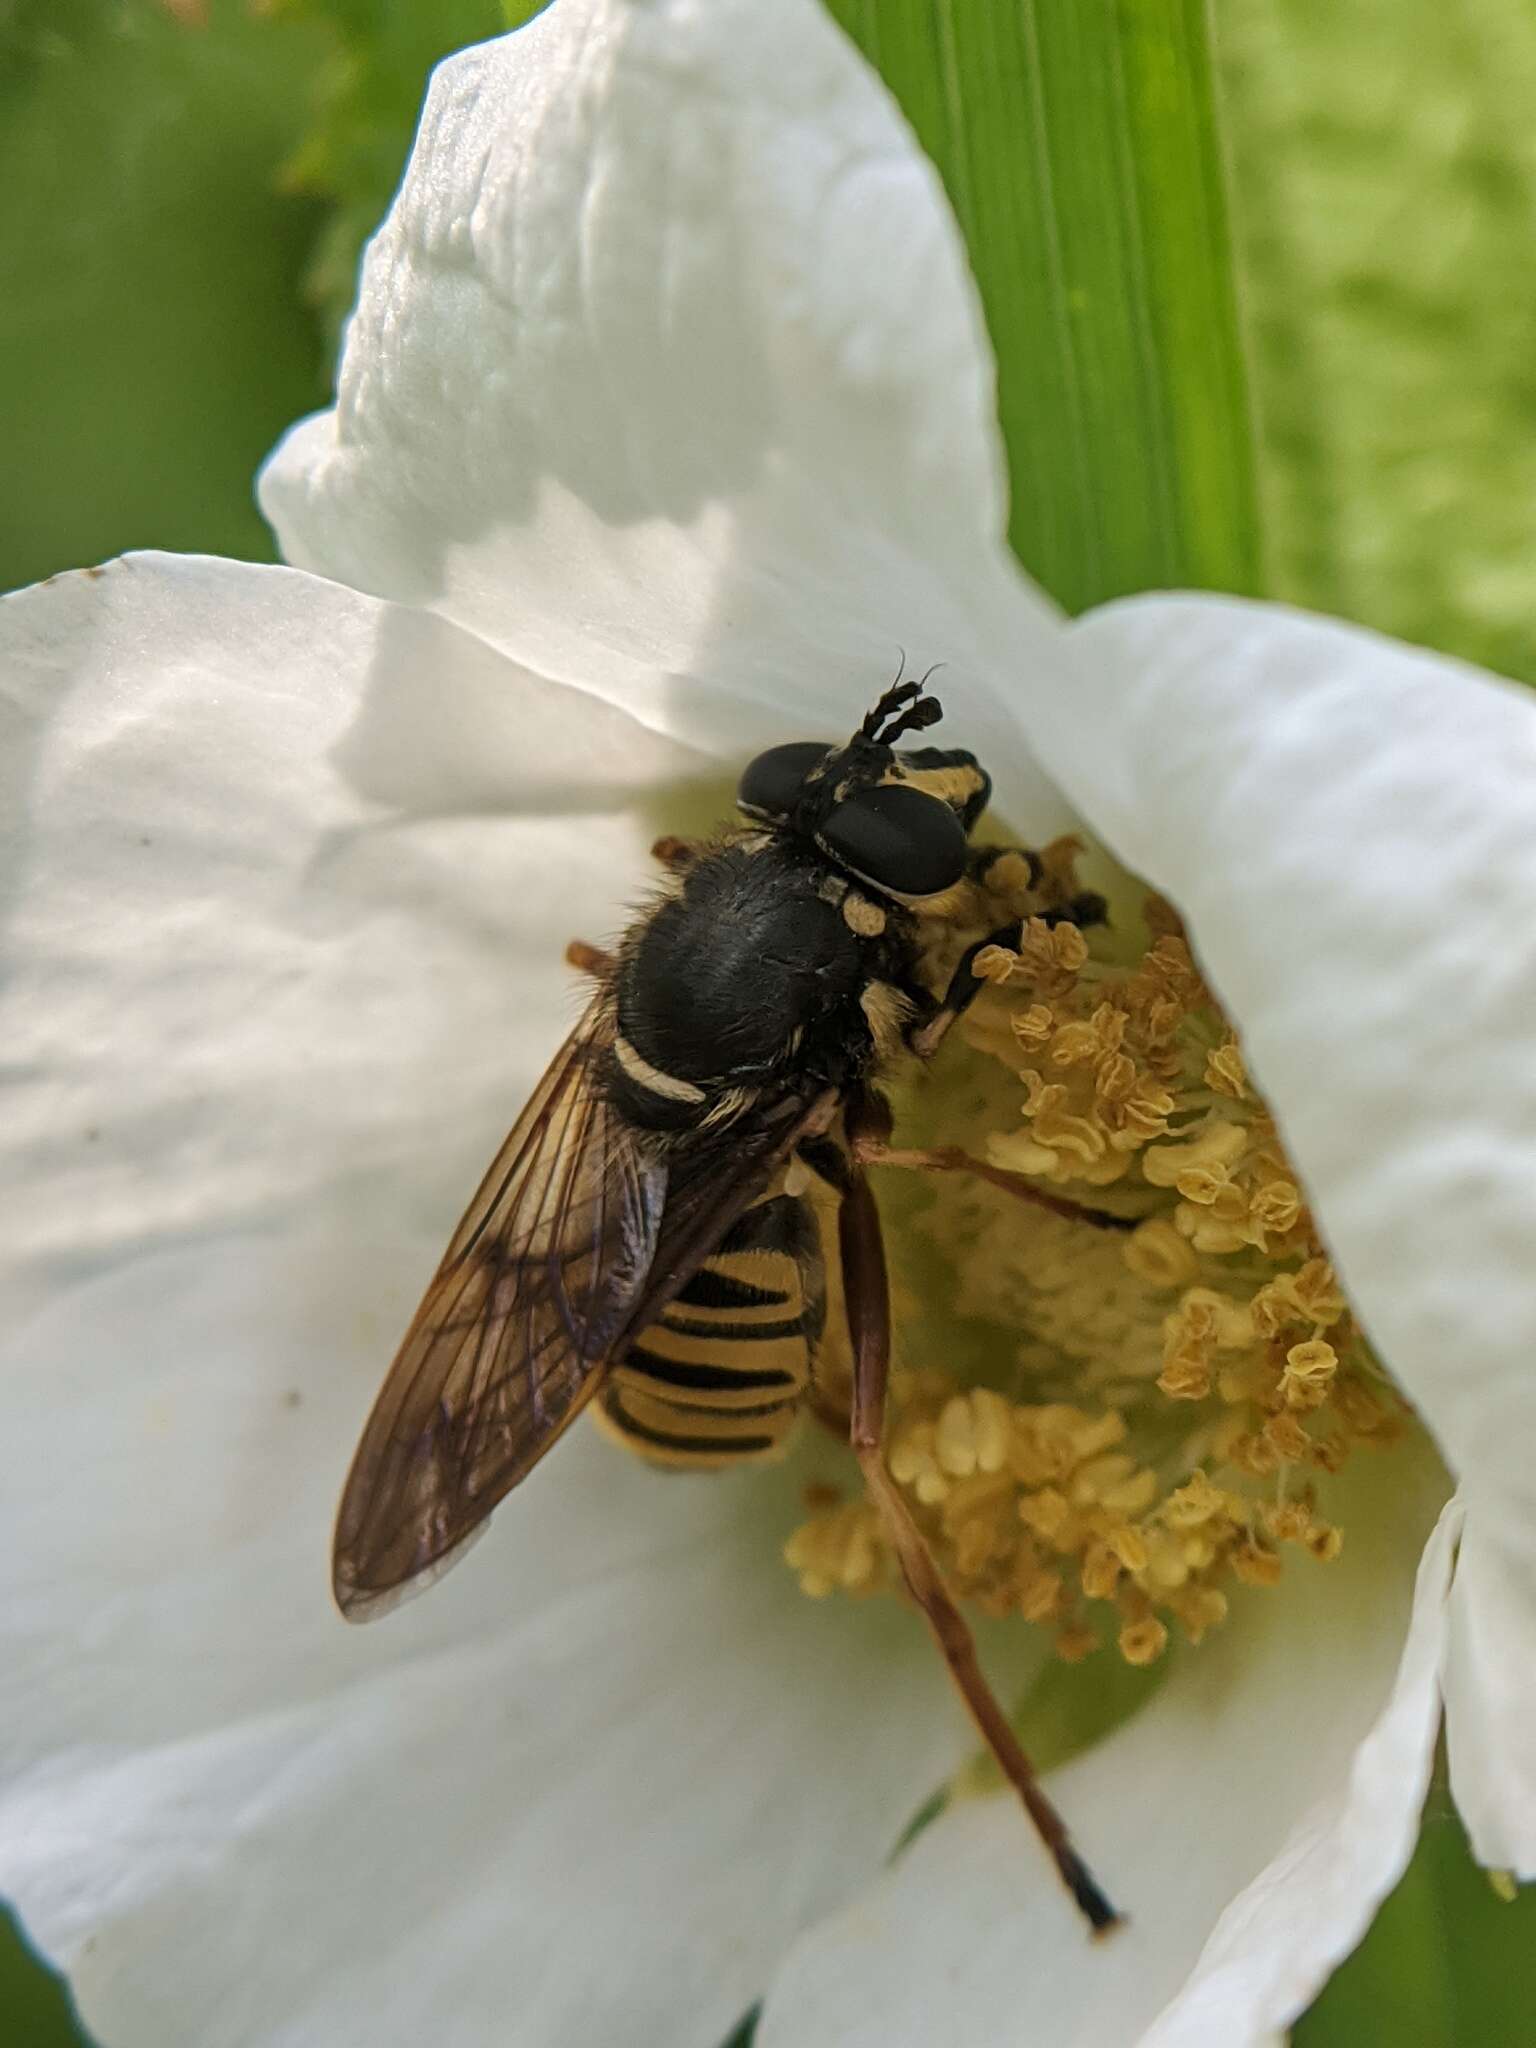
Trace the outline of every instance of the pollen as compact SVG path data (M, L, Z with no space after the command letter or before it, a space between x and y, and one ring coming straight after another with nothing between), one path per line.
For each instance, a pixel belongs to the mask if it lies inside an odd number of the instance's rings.
M1155 1664L1177 1640L1196 1646L1262 1590L1333 1563L1346 1539L1332 1494L1346 1466L1402 1437L1409 1413L1372 1353L1340 1285L1273 1117L1253 1083L1237 1036L1201 975L1175 913L1152 898L1139 945L1043 916L1024 917L1015 946L991 945L975 965L986 987L960 1030L969 1047L909 1105L940 1137L1127 1227L1048 1213L972 1177L933 1176L907 1225L949 1278L941 1301L901 1299L887 1425L886 1456L952 1591L981 1614L1032 1624L1069 1664L1112 1642L1129 1665ZM901 1594L901 1577L878 1514L855 1483L846 1497L820 1497L789 1541L786 1558L812 1596ZM1075 899L1074 845L1046 850L1057 902ZM957 1348L956 1329L993 1335Z

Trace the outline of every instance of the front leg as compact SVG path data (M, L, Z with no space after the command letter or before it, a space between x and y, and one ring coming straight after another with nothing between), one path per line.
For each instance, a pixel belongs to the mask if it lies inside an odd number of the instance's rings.
M967 948L953 972L946 989L937 1006L907 1032L908 1049L925 1062L934 1056L947 1033L986 986L985 978L976 973L976 962L983 953L994 946L1014 950L1019 940L1020 924L1017 920L990 933Z
M908 1049L925 1061L932 1058L949 1030L986 986L985 978L976 973L976 960L991 947L1016 950L1022 919L1015 919L977 940L963 954L938 1005L907 1033ZM1066 907L1034 913L1050 926L1068 921L1081 927L1105 923L1107 909L1106 899L1098 892L1079 892ZM1039 863L1028 849L986 849L985 853L998 857L1014 854Z

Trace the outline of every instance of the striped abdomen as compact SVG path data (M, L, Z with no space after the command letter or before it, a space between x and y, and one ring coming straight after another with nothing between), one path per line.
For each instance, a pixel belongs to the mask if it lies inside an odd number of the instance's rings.
M627 1447L654 1462L703 1470L772 1456L782 1448L799 1414L824 1316L821 1250L816 1220L808 1201L777 1188L766 1193L734 1222L719 1246L612 1370L597 1403L600 1422Z

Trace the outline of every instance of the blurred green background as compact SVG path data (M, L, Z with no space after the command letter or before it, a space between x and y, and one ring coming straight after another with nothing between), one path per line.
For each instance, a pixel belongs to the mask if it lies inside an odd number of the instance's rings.
M1536 681L1530 542L1536 494L1536 11L1524 0L1379 0L1343 7L1312 0L965 0L831 0L833 10L883 72L941 171L968 239L1000 360L1000 404L1015 482L1013 538L1023 560L1069 606L1156 583L1193 583L1286 596ZM323 401L360 246L396 181L434 57L534 10L505 0L0 0L0 589L139 545L271 558L249 487L257 463L289 420ZM1303 2048L1522 2048L1536 2038L1536 1902L1501 1903L1471 1864L1447 1798L1434 1793L1416 1861L1361 1949L1295 2033ZM62 1994L0 1921L0 2045L32 2048L80 2040Z

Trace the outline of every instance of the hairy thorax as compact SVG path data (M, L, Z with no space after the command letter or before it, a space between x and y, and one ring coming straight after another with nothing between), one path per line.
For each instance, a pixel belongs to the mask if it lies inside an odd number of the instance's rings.
M620 957L616 980L621 1106L638 1120L656 1125L658 1102L698 1108L731 1092L771 1090L787 1077L842 1088L868 1070L877 1056L876 1038L859 998L870 979L909 984L917 971L909 920L868 903L826 867L757 833L742 833L715 846L691 864L670 895L638 929Z

